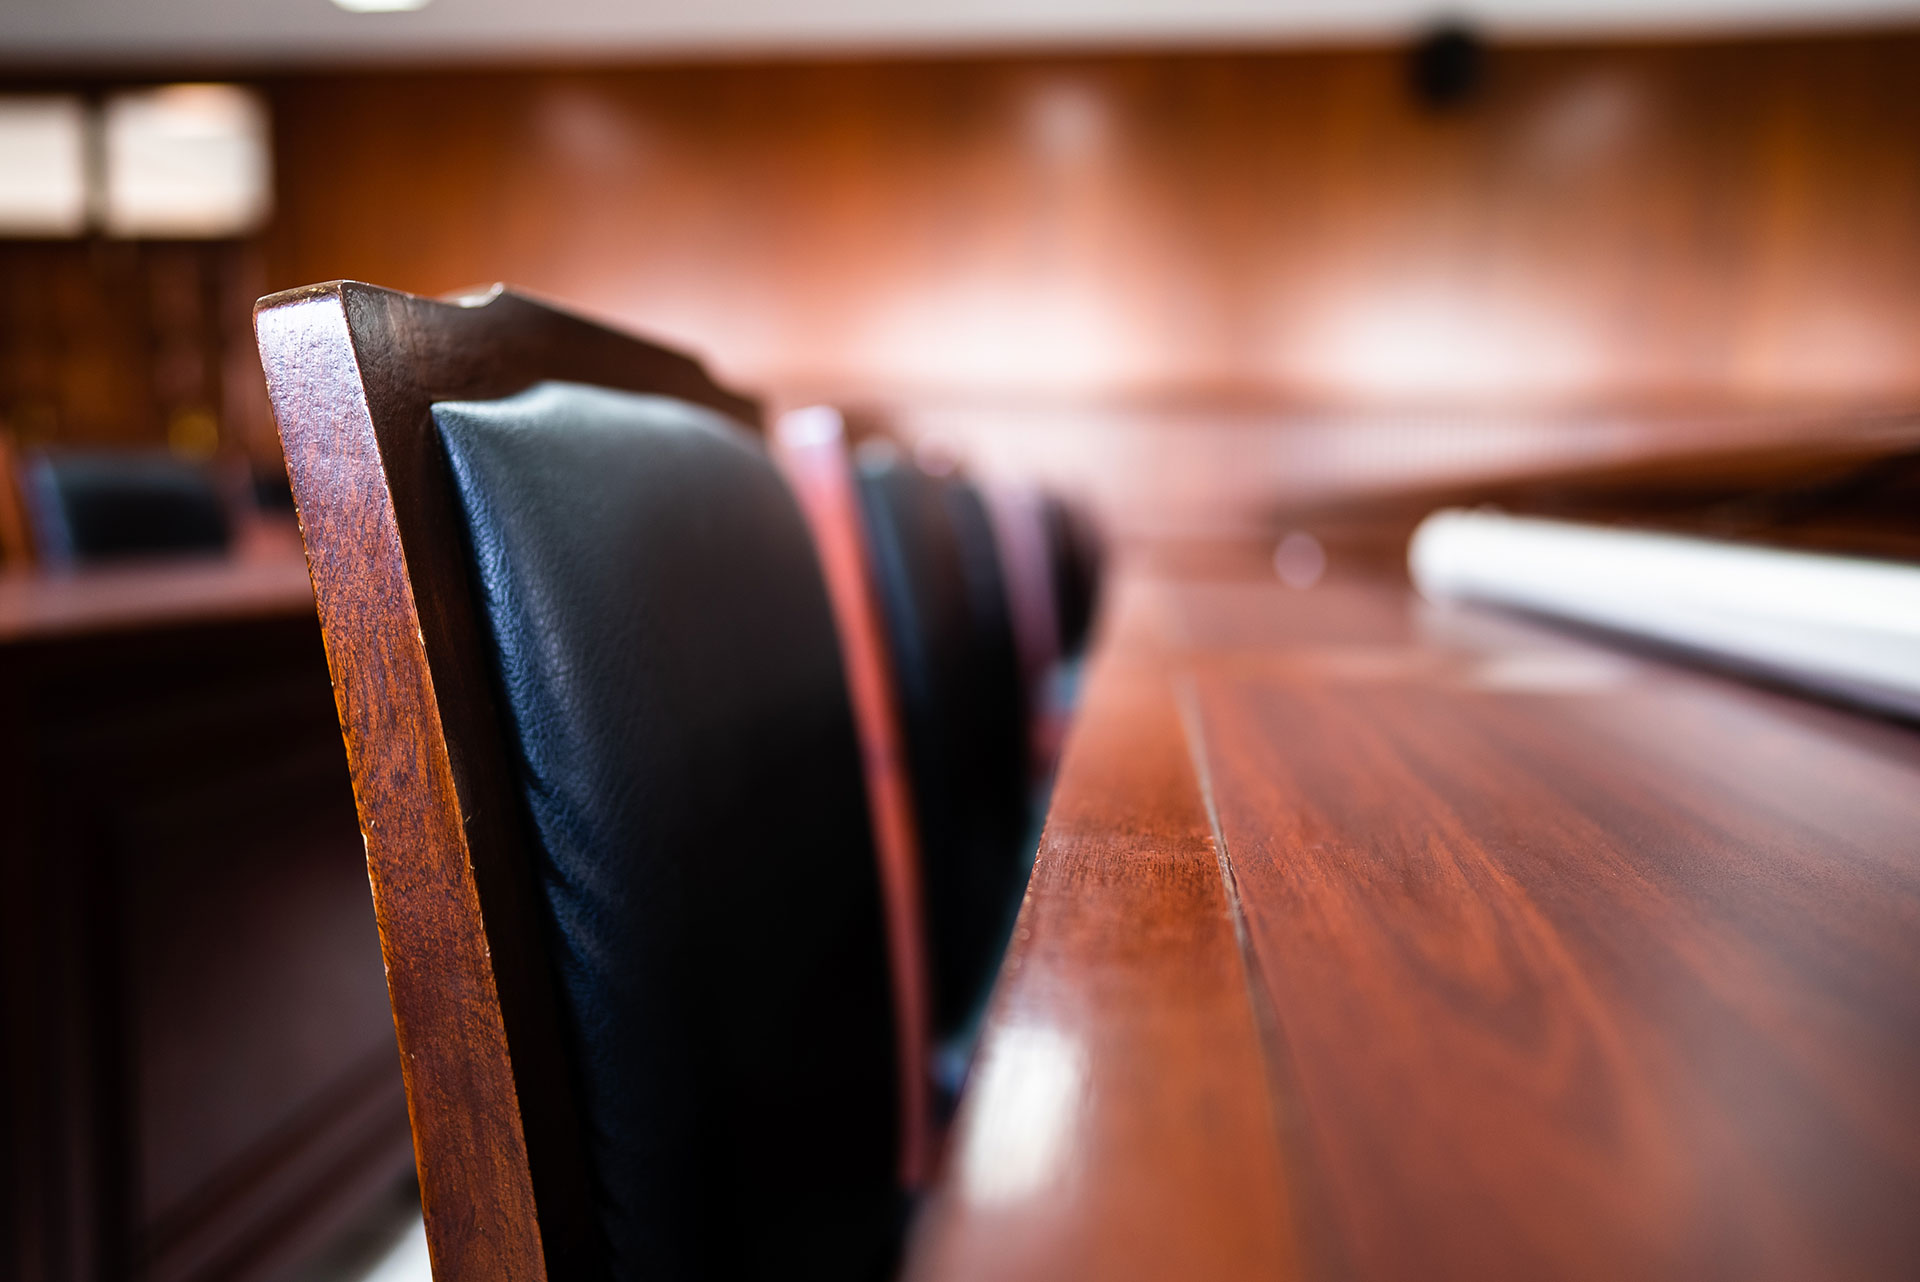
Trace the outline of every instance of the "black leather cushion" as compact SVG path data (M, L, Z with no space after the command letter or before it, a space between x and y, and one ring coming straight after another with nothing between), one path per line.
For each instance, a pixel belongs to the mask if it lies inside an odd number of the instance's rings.
M996 971L1025 881L1029 806L1024 696L1003 580L986 510L978 492L957 478L932 476L897 458L866 456L857 465L857 481L900 690L904 733L921 843L936 1032L945 1037L961 1030L978 1006Z
M569 1019L613 1278L881 1276L890 1265L899 1223L895 1046L877 875L856 740L825 586L799 509L757 442L721 417L678 401L551 383L494 403L442 403L432 408L471 534L474 567L537 838L557 973Z
M218 489L204 467L165 454L149 453L56 454L36 460L28 469L25 487L41 555L52 562L96 560L147 553L223 550L230 541L229 523Z

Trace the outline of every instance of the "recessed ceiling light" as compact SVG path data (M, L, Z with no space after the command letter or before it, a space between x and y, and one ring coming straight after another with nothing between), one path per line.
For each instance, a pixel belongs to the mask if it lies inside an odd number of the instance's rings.
M415 11L425 7L431 0L331 0L335 6L346 11L356 13L386 13Z

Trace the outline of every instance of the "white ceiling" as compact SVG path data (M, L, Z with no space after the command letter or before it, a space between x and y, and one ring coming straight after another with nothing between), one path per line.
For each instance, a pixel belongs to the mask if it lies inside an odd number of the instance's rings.
M0 0L0 63L206 60L300 62L379 58L408 60L556 57L622 58L850 51L911 52L957 49L1025 49L1369 41L1402 37L1443 13L1467 18L1495 37L1544 38L1832 29L1884 23L1920 23L1920 0L1424 0L808 0L433 0L419 13L350 14L326 0Z

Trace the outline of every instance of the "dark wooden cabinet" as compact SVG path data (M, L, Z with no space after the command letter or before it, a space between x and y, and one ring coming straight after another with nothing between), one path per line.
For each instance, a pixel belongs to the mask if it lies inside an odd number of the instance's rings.
M52 621L18 605L32 585L1 585L0 683L0 984L4 984L4 1189L0 1189L0 1270L19 1279L256 1279L280 1274L411 1168L411 1149L363 855L317 625L297 577L220 588L217 568L181 585L187 595L215 586L206 610L143 587L170 617L122 616L111 602Z

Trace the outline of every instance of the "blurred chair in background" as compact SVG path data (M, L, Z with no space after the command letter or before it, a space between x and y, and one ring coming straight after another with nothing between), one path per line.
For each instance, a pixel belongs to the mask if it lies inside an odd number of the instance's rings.
M1049 500L1033 489L966 483L943 460L940 472L906 463L884 437L868 442L862 478L857 480L845 422L834 408L812 407L783 415L775 430L776 448L811 524L835 605L861 732L877 827L891 867L890 908L908 926L895 936L912 941L911 967L942 967L945 1006L939 1015L938 1074L950 1100L966 1070L969 1020L992 983L1024 883L1047 780L1068 709L1057 701L1061 602L1054 583L1055 537L1047 516ZM928 775L914 774L902 716L914 698L919 700L920 759ZM919 789L933 789L932 812L954 826L922 835ZM917 691L909 691L895 645L917 655ZM1028 756L1018 761L1016 740L993 713L1020 723ZM1016 832L1014 797L1018 786L1027 788L1025 819ZM922 841L933 842L938 872L926 872ZM928 1020L925 991L912 1018L923 1031ZM1005 657L1009 643L1016 660L1010 683ZM894 566L891 579L878 572L883 556ZM1084 635L1085 601L1074 627ZM937 773L958 762L960 777ZM861 487L872 490L872 506L862 503ZM903 631L890 632L889 607Z
M1038 491L1016 486L983 484L981 490L988 512L1007 591L1009 611L1029 714L1030 770L1037 781L1047 777L1060 740L1049 699L1050 678L1062 658L1048 534L1043 514L1043 497Z
M1050 775L1062 749L1068 725L1079 700L1084 656L1097 620L1105 558L1101 531L1088 512L1052 493L1043 492L1036 496L1035 512L1043 541L1041 550L1050 597L1053 637L1057 650L1056 659L1043 670L1033 688L1033 732L1035 761Z
M1031 765L1036 786L1044 788L1049 783L1077 696L1079 667L1097 607L1102 555L1097 529L1088 517L1054 493L1012 486L983 487L1004 570L1029 710ZM1044 797L1036 802L1036 814L1045 812Z
M63 452L37 455L24 460L21 486L38 561L51 565L65 565L149 554L226 551L232 537L232 526L222 491L207 467L160 451L97 453Z
M1097 611L1105 554L1098 528L1082 509L1051 493L1041 495L1041 513L1050 559L1050 578L1054 591L1059 647L1063 656L1071 658L1080 654L1087 645Z
M906 1033L902 1045L903 1112L907 1129L903 1176L911 1187L930 1179L935 1148L929 1090L931 1085L930 994L921 856L902 730L896 674L875 591L872 561L856 493L845 428L839 412L827 407L812 407L783 414L775 426L774 448L809 523L833 607L858 730L888 910L898 996L898 1016Z
M304 527L347 739L406 1073L435 1269L442 1278L883 1276L895 1257L904 1209L895 1009L872 829L831 609L800 510L762 449L739 425L758 415L685 358L506 294L459 306L338 282L263 299L258 337Z
M889 448L867 447L856 460L856 482L899 698L922 857L936 1038L962 1041L980 1010L1006 944L1031 856L1026 702L1004 577L987 510L978 490L955 475L933 475ZM963 1048L942 1072L952 1087Z

